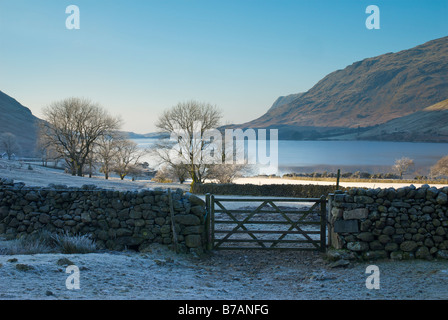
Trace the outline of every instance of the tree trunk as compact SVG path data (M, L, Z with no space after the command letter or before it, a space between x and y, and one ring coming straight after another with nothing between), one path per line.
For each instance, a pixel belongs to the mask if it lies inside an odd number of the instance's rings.
M92 178L93 172L92 162L89 162L89 178Z
M83 175L83 166L78 166L77 171L77 176L82 177Z

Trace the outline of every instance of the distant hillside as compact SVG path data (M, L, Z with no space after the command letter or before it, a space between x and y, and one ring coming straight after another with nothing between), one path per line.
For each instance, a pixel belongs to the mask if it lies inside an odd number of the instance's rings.
M9 132L15 135L21 148L21 152L18 156L33 156L35 149L37 138L37 124L40 120L32 114L30 110L11 97L0 91L0 134L7 132ZM2 151L0 147L0 154Z
M170 134L168 133L162 133L156 132L143 134L133 133L135 132L122 131L121 133L125 134L129 139L165 139L170 137Z
M411 49L394 53L390 53L356 62L342 70L336 71L326 76L307 92L300 94L291 101L271 109L261 117L237 127L258 128L281 127L285 128L281 134L285 138L290 138L308 136L318 138L326 135L325 131L330 130L333 134L336 130L354 132L358 128L365 128L385 123L393 119L412 114L448 98L448 37L443 37L426 43ZM318 135L309 134L312 130L316 131Z
M448 99L441 102L409 115L391 120L359 134L353 136L353 138L367 140L379 140L402 141L415 141L448 142Z

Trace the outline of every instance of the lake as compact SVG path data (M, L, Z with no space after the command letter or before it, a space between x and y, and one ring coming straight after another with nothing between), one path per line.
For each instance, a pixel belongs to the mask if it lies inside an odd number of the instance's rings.
M436 163L439 159L448 154L448 143L423 143L401 142L353 141L303 141L279 140L278 148L279 152L279 170L278 174L282 174L290 172L302 172L325 171L336 172L338 168L342 168L342 172L367 171L372 173L377 172L391 172L391 167L397 158L408 157L414 160L416 173L425 175L429 172L429 168ZM134 141L142 147L149 147L155 143L156 139L135 139ZM155 162L151 159L147 159L150 164Z

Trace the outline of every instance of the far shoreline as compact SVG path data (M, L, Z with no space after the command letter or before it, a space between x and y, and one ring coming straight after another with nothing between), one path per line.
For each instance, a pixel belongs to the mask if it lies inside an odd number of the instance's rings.
M290 184L305 185L309 184L316 185L332 185L336 186L336 178L334 181L312 180L305 180L297 178L293 179L278 177L247 177L235 179L234 184L252 184L257 185ZM399 182L399 180L396 182L371 182L367 179L364 181L348 182L340 181L339 185L342 187L369 188L375 189L376 188L399 188L408 186L413 185L418 188L425 184L416 180L415 183L403 182ZM439 188L443 187L448 186L448 184L438 183L428 183L431 187L435 187Z

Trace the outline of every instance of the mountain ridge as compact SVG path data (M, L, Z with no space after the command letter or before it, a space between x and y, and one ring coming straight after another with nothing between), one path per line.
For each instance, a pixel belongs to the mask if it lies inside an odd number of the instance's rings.
M40 119L33 115L30 109L24 106L15 99L1 91L0 92L0 135L4 133L11 133L15 135L21 150L20 151L19 156L33 156L36 150L37 136L37 125Z
M271 128L277 126L289 126L289 132L302 131L293 129L302 127L317 128L324 131L325 127L339 128L343 130L372 127L414 113L448 98L448 36L429 41L421 45L394 53L389 53L355 62L343 69L332 72L319 81L308 91L299 95L294 99L275 108L271 108L262 116L254 120L237 126L241 128L245 127L258 128Z

